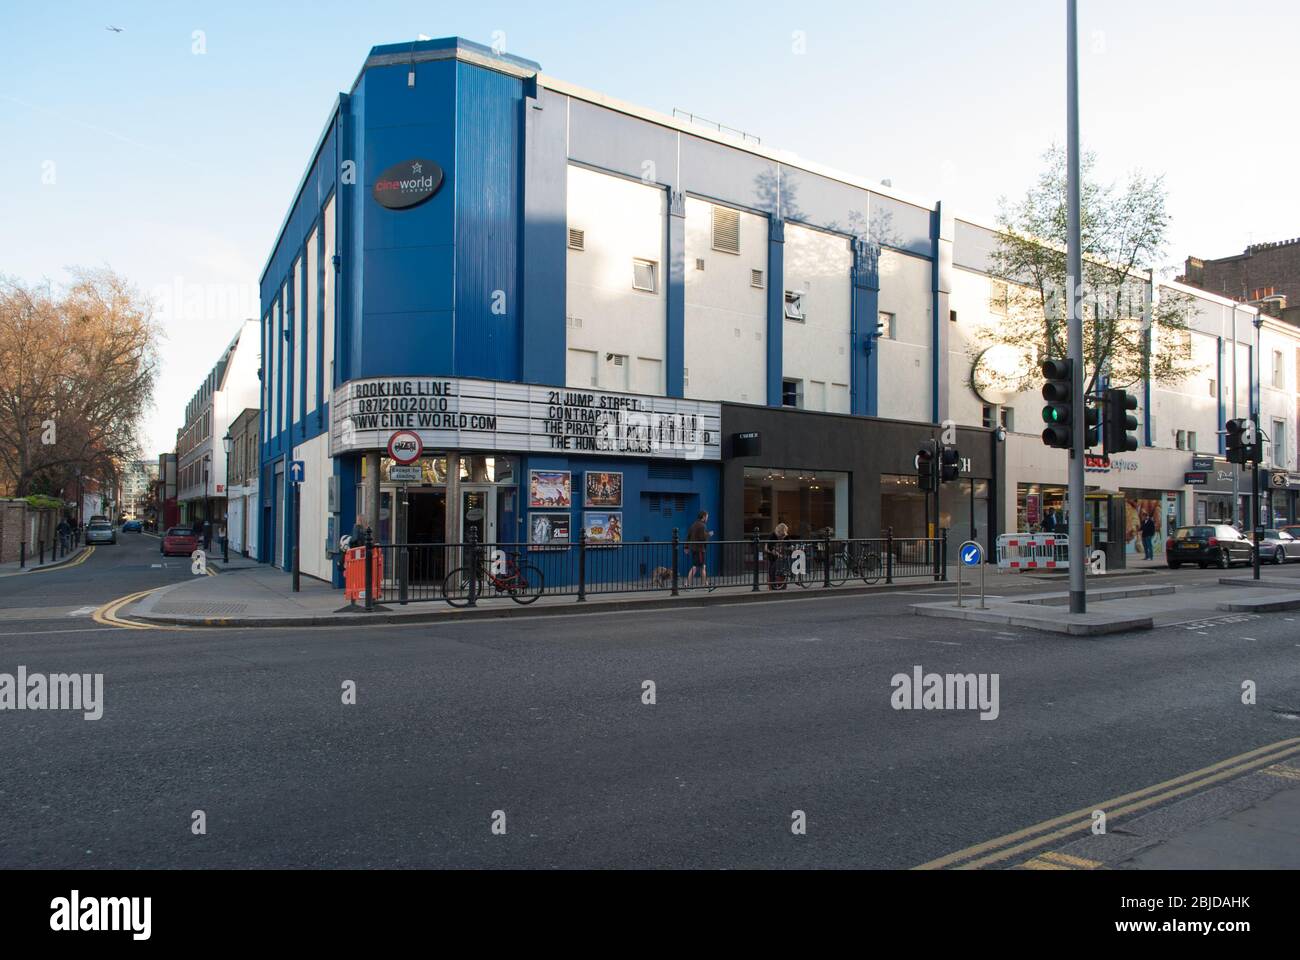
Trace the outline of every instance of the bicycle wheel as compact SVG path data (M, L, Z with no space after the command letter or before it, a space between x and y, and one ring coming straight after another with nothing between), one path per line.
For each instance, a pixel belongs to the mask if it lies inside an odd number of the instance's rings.
M509 589L510 598L521 605L530 604L538 599L543 592L544 580L543 575L538 568L529 565L518 568L517 574Z
M465 607L469 604L472 573L469 568L458 568L447 575L443 583L443 599L450 605L454 607Z
M872 552L861 559L860 573L865 583L870 584L874 584L880 580L882 573L882 566L880 556Z
M842 586L850 576L851 568L845 549L834 550L831 556L830 582L834 586Z

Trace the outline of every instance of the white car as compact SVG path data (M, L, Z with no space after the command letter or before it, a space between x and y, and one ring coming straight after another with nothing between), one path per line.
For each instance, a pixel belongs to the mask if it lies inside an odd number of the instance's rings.
M101 543L116 544L116 530L109 521L93 521L87 527L85 532L84 541L87 545Z
M1300 559L1300 540L1285 531L1274 529L1265 529L1262 535L1260 545L1260 560L1270 560L1274 563L1280 565L1292 560Z

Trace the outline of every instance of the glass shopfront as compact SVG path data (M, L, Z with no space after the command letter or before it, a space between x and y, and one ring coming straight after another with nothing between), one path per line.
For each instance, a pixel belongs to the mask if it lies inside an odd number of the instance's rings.
M461 529L449 538L447 528L447 488L448 456L435 454L418 459L420 480L404 482L392 479L395 463L388 457L381 457L380 514L375 530L380 542L431 543L465 542L472 532L479 542L511 541L515 538L518 509L518 458L487 455L463 455L458 458L460 509L454 513L460 520ZM356 505L359 513L364 502L365 464L362 460L361 482L356 487Z
M770 534L776 525L785 522L792 537L806 537L819 534L829 528L836 539L849 537L848 509L849 473L815 471L803 469L746 467L744 473L744 528L747 534L756 529L763 535Z
M938 534L940 529L947 528L951 536L966 539L980 539L987 533L988 519L989 482L985 480L964 478L941 485L938 517L933 516L934 499L921 491L915 474L903 475L882 475L880 479L882 532L891 529L896 537L918 537Z

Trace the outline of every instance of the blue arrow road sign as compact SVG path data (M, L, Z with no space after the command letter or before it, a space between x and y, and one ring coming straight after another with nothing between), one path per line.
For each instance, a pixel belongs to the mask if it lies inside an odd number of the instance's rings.
M960 558L963 565L970 566L978 566L982 561L982 548L976 544L968 544L963 546L960 552Z
M305 476L305 462L300 460L290 461L289 478L292 483L300 483L304 482Z

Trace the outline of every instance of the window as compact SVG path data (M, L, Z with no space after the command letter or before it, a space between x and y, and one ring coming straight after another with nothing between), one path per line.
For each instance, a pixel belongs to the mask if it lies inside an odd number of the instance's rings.
M995 280L991 282L991 288L989 308L991 313L1004 317L1008 311L1009 290L1007 282Z
M751 269L751 286L755 288L762 289L764 286L764 271L760 269Z
M991 429L994 425L994 408L990 405L986 404L982 406L982 426L986 429Z
M880 311L878 314L878 326L877 328L879 337L893 340L897 340L896 319L896 315L891 312Z
M1181 450L1187 450L1186 437L1186 432L1183 430L1176 430L1175 441L1176 449Z
M1188 431L1187 436L1187 446L1190 451L1195 452L1198 450L1198 439L1196 431Z
M304 329L306 334L306 366L304 371L306 392L304 412L313 412L317 406L318 323L319 283L318 257L320 232L318 227L309 235L306 247L306 300Z
M1003 407L1000 412L1000 421L1003 428L1009 432L1014 432L1014 409Z
M803 292L786 290L784 294L784 319L803 323L806 319L802 302Z
M1283 356L1282 352L1274 350L1272 354L1272 386L1280 389L1285 387L1285 376Z
M569 228L568 233L568 248L572 250L579 251L585 250L585 231L581 229Z
M325 401L329 400L334 384L335 290L335 268L334 264L335 248L335 198L331 197L325 208L323 219L323 267L324 273L323 296L323 360L322 369L323 379L322 394Z
M1218 394L1218 384L1216 378L1209 378L1209 396L1217 398Z
M1271 440L1274 466L1280 468L1285 468L1287 464L1286 443L1286 432L1287 428L1285 420L1273 419Z
M695 262L695 266L697 271L703 271L705 268L705 262L703 258L696 258Z
M958 319L958 314L956 310L950 310L949 320L953 323L956 323Z
M653 261L636 259L633 263L634 269L633 285L635 289L653 293L657 291L657 262Z
M784 379L782 385L782 405L787 407L802 408L803 404L803 385L801 379Z
M725 207L715 206L712 209L712 249L723 253L739 254L739 215L737 211Z

